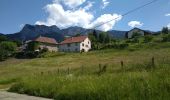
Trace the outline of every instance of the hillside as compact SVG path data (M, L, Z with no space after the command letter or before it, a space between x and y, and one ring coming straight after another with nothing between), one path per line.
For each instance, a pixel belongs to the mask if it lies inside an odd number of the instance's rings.
M54 98L57 100L98 100L99 97L102 100L111 100L115 99L122 100L134 100L138 99L145 100L167 100L167 98L170 98L170 90L169 92L170 82L169 78L170 76L170 68L169 70L170 62L170 47L169 43L159 43L155 44L132 45L128 48L124 50L114 49L102 50L98 51L94 51L87 53L48 53L43 56L45 58L27 59L11 59L0 63L0 88L7 88L12 85L9 91L21 93L38 96L50 98ZM123 62L123 65L120 63Z

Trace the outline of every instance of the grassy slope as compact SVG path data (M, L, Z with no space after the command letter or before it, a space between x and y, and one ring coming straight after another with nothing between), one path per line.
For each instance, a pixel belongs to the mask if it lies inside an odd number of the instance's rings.
M154 45L154 44L143 46L139 45L135 45L128 50L108 50L96 51L88 53L78 54L67 54L59 56L45 58L41 58L29 60L19 60L13 59L0 63L0 88L4 88L10 84L17 83L9 90L15 92L24 93L32 95L41 96L52 98L74 100L112 100L128 100L126 99L133 100L145 100L168 100L170 97L170 48L169 43L165 44L160 44ZM97 73L99 69L99 64L107 64L107 71L99 76ZM156 67L155 69L150 69L150 63L153 56L155 57ZM120 61L124 61L125 65L123 69L121 68ZM144 49L136 50L134 52L134 48L142 48ZM146 49L151 48L153 49Z

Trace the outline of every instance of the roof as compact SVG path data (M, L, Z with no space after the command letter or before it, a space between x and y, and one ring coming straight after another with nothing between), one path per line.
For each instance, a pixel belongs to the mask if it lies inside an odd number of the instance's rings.
M43 37L41 36L37 38L33 41L44 43L54 44L58 44L54 38Z
M67 38L62 42L59 44L64 44L75 43L82 42L87 38L89 37L87 36L76 36L78 37L73 37Z
M154 33L154 32L147 30L143 30L139 28L134 28L129 31L125 33L125 37L128 38L128 34L130 31L137 30L145 32L144 33L144 35L149 35Z
M142 31L149 34L152 34L154 32L147 30L143 30L139 28L134 28L129 31L128 32L135 30L135 29L138 30Z

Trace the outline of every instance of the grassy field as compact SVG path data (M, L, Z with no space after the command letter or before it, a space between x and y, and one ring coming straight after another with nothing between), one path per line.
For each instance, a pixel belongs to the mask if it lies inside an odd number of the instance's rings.
M131 45L128 49L124 50L118 50L112 49L106 50L94 51L87 53L64 53L46 54L45 58L27 59L10 59L6 61L0 63L0 88L8 88L10 87L9 91L38 96L50 98L53 98L57 100L169 100L170 96L170 43L163 43L151 44L153 43L145 45L141 44L137 44Z

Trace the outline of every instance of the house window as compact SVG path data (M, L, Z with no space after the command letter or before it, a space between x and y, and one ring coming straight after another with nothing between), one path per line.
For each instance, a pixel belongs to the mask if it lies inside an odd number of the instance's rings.
M90 44L89 40L88 43L89 44Z
M68 47L70 47L70 44L67 44Z
M75 46L78 46L78 43L75 43Z
M84 43L82 43L83 48L84 47Z
M88 48L88 45L84 46Z
M78 51L77 47L75 50L76 51Z

